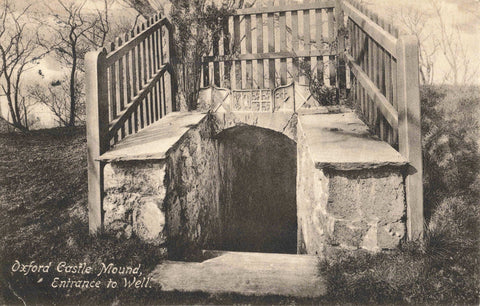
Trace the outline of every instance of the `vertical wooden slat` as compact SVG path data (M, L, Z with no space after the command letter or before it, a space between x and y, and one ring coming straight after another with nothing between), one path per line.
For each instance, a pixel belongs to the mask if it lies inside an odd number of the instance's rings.
M411 167L408 172L405 182L405 187L407 207L407 232L409 240L414 240L423 238L424 219L423 216L423 195L422 172L422 165L420 112L418 48L415 36L400 36L397 43L397 84L399 123L399 152L408 160Z
M167 113L167 105L168 103L166 95L165 84L165 74L162 78L162 87L160 87L160 92L162 96L162 101L160 111L160 118L164 117ZM170 96L171 98L171 93Z
M241 49L240 36L240 17L238 16L234 16L233 19L234 42L233 46L234 48L234 53L236 54L240 54ZM241 61L234 61L234 73L235 79L234 86L231 88L237 89L241 89L242 87L242 80Z
M152 49L151 36L147 36L145 40L146 40L146 44L147 62L147 68L148 73L147 80L149 80L152 76L153 72L152 71L153 66L152 61ZM147 19L147 28L150 27L150 21L151 20Z
M245 15L241 15L240 18L239 22L240 26L240 54L245 54L246 52L246 46L245 23ZM247 80L246 61L241 59L240 63L241 75L241 89L245 89L246 87Z
M148 72L148 76L147 80L151 80L153 76L154 68L153 59L154 59L152 47L153 45L152 39L152 35L150 35L146 37L147 45L147 50ZM155 121L154 114L155 110L154 105L153 95L152 91L150 91L147 96L147 103L149 103L149 107L150 113L149 111L150 124L151 124ZM151 26L151 20L147 18L147 28Z
M229 32L229 23L232 18L233 17L228 17L228 18L224 20L223 27L223 47L224 53L228 59L229 56L231 56L231 51L230 53L231 47L230 45L231 41L231 34L234 32ZM232 88L232 84L231 71L232 61L228 60L225 63L224 67L224 71L225 75L224 78L226 83L225 87L230 88Z
M153 32L150 36L151 45L152 67L152 75L150 76L153 76L157 70L157 51L157 45L156 32ZM154 21L153 17L149 20L151 20L151 25L154 25Z
M347 80L346 82L347 72L345 62L345 58L344 54L345 48L345 32L346 30L344 13L341 7L341 0L337 0L335 8L337 29L336 30L337 49L336 66L337 71L336 76L336 81L335 81L340 98L342 99L346 98Z
M144 46L143 42L137 46L137 58L138 80L138 86L139 92L143 87L145 75L143 74L144 68L145 70L144 63L144 54L143 50ZM144 128L146 119L145 118L144 106L143 101L142 101L139 106L139 114L140 128ZM141 30L140 25L139 27L138 25L136 29L137 35L141 32Z
M165 114L167 114L171 111L177 111L176 99L177 89L177 84L176 77L174 73L173 65L177 64L174 61L175 57L174 48L174 30L173 25L169 24L167 28L168 28L168 49L167 47L168 53L169 62L171 69L168 78L170 82L170 103L166 109Z
M245 24L245 54L252 54L252 26L251 15L246 15L244 24ZM251 60L247 60L245 64L245 69L246 81L245 88L249 89L253 88L253 75L252 62Z
M219 86L220 86L220 66L218 61L213 62L213 81L212 81L214 85ZM219 51L220 45L220 37L217 33L213 36L212 43L213 43L212 50L213 56L217 58L220 53Z
M296 11L292 11L291 15L292 31L292 51L294 52L299 49L299 39L298 18L298 12ZM293 77L295 82L299 82L299 62L297 57L296 57L292 59L293 72L292 70Z
M267 17L268 19L267 23L268 27L268 48L269 46L268 52L275 52L275 43L274 22L274 14L272 13L268 13ZM271 59L269 59L269 88L271 89L275 88L275 60Z
M126 92L126 104L129 105L132 100L132 94L131 83L130 70L131 64L130 55L130 51L126 53L125 58L125 72ZM131 117L128 120L128 134L132 134L133 129ZM127 43L128 42L130 37L129 36L127 32L125 35L125 43Z
M164 116L166 112L166 103L165 96L166 92L165 85L165 76L162 76L161 81L161 95L162 97L160 111L160 118ZM160 51L160 66L164 65L165 64L164 51L165 53L164 47L164 43L163 28L159 30L159 35L160 45L159 43Z
M142 70L142 74L143 78L142 87L146 84L149 77L148 75L148 71L147 50L146 42L144 39L142 42L142 66L141 64ZM142 24L141 29L142 33L145 29L145 24Z
M157 82L156 80L153 90L154 101L155 107L155 121L159 120L161 117L161 106L162 108L161 102L161 98L159 89L160 81L159 79Z
M283 52L287 51L287 38L286 17L286 13L284 12L280 12L279 15L279 21L280 47L280 51ZM286 85L287 83L287 60L286 58L282 58L281 60L280 58L280 84L282 85ZM280 0L279 3L280 7L285 5L285 0Z
M89 226L89 233L94 234L103 228L103 168L104 164L97 159L109 149L109 142L107 138L108 130L108 118L109 114L108 97L107 68L105 65L107 52L104 50L91 52L87 53L85 60L86 64L86 97L87 101L86 105L87 109L87 152L88 186L88 204Z
M157 69L160 69L161 65L162 67L163 49L163 34L162 36L163 27L161 27L156 31L157 41Z
M123 57L118 60L118 79L119 101L119 111L123 111L125 108L125 88L124 67L124 57ZM122 46L123 42L121 38L117 36L116 43L117 47L119 48ZM125 127L120 128L121 134L121 138L125 138Z
M258 14L256 15L257 41L257 48L256 53L263 53L263 16L262 14ZM258 60L257 63L257 83L259 88L265 88L264 79L264 61L262 60Z
M310 51L311 49L311 42L310 21L310 11L308 10L304 10L303 13L303 19L304 17L303 24L303 29L304 49L306 51ZM311 58L309 57L305 57L304 59L305 65L305 69L311 69ZM308 80L305 81L308 82Z
M142 87L146 85L149 78L149 71L148 64L149 64L147 56L147 43L144 39L142 42L142 68L143 82ZM144 123L147 127L150 123L149 110L148 97L147 97L140 103L144 106L143 113L145 119ZM142 32L145 30L145 23L144 25L143 23L141 28Z
M313 12L315 12L315 49L320 50L323 48L323 43L324 39L323 34L323 24L322 11L321 9L317 9ZM316 58L317 64L316 74L319 79L323 78L324 69L323 56L319 56Z
M138 74L137 65L137 54L138 46L135 46L132 50L131 55L131 59L132 69L131 67L132 75L132 94L134 98L137 94L138 92L137 85L138 87L137 78L137 72ZM133 131L136 133L139 129L139 118L138 107L134 112ZM130 33L132 39L135 35L133 29Z
M217 86L224 88L225 86L225 62L223 61L218 63L218 84ZM221 57L225 55L224 46L224 42L223 23L219 33L218 48L218 53Z
M116 86L117 82L116 73L116 64L114 63L109 67L110 75L109 79L110 95L110 119L113 120L116 118L117 112L117 102L116 95L117 91ZM113 51L115 50L115 42L114 44L112 41L110 50Z

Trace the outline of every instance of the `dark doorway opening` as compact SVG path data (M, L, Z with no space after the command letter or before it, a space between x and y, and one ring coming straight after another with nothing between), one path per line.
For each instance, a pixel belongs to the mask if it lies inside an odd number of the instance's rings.
M267 129L250 126L238 126L226 130L219 134L219 161L221 181L220 192L220 216L221 238L220 247L225 250L238 251L284 253L296 253L297 247L296 182L296 164L297 154L295 142L283 134Z

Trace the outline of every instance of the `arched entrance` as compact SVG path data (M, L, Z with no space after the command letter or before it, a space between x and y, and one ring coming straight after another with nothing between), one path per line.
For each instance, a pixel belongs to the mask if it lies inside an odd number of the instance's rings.
M296 253L297 226L296 203L296 143L284 134L267 129L245 125L227 129L218 135L220 177L221 181L219 202L220 206L220 217L221 237L220 248L227 250L261 252L290 253Z

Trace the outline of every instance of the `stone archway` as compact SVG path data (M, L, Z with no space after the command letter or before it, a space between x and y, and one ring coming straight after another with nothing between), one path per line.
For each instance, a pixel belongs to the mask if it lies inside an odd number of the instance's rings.
M284 253L296 253L297 245L296 184L297 159L296 143L285 135L268 129L246 125L241 125L224 130L217 136L218 146L220 178L221 183L219 196L221 240L219 248L227 250Z

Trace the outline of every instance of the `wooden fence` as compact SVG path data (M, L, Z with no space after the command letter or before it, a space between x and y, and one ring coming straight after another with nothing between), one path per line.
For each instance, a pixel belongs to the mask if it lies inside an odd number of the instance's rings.
M251 8L238 9L228 20L223 27L222 35L214 40L213 49L210 55L204 58L202 69L202 88L211 84L232 89L273 88L288 84L294 81L306 84L305 78L301 72L300 62L304 61L317 76L323 79L326 85L333 86L337 83L336 78L336 54L337 54L335 13L338 9L337 0L306 0L302 3L292 3L286 0L259 1Z
M342 0L342 13L346 15L338 19L346 23L349 40L349 48L345 56L352 75L351 94L355 104L360 108L364 121L371 126L375 134L398 150L409 162L411 166L406 178L407 216L407 227L409 239L415 239L421 237L423 232L423 202L422 169L420 112L418 46L415 37L406 35L399 35L399 30L386 22L381 18L353 0Z
M102 173L102 163L98 161L99 157L119 141L128 135L133 134L155 122L170 112L175 111L175 80L171 63L173 48L173 29L167 18L156 15L143 24L124 36L117 38L115 42L110 45L110 51L104 49L88 53L86 57L87 119L88 163L89 182L90 230L94 233L101 225L101 200L103 178Z

